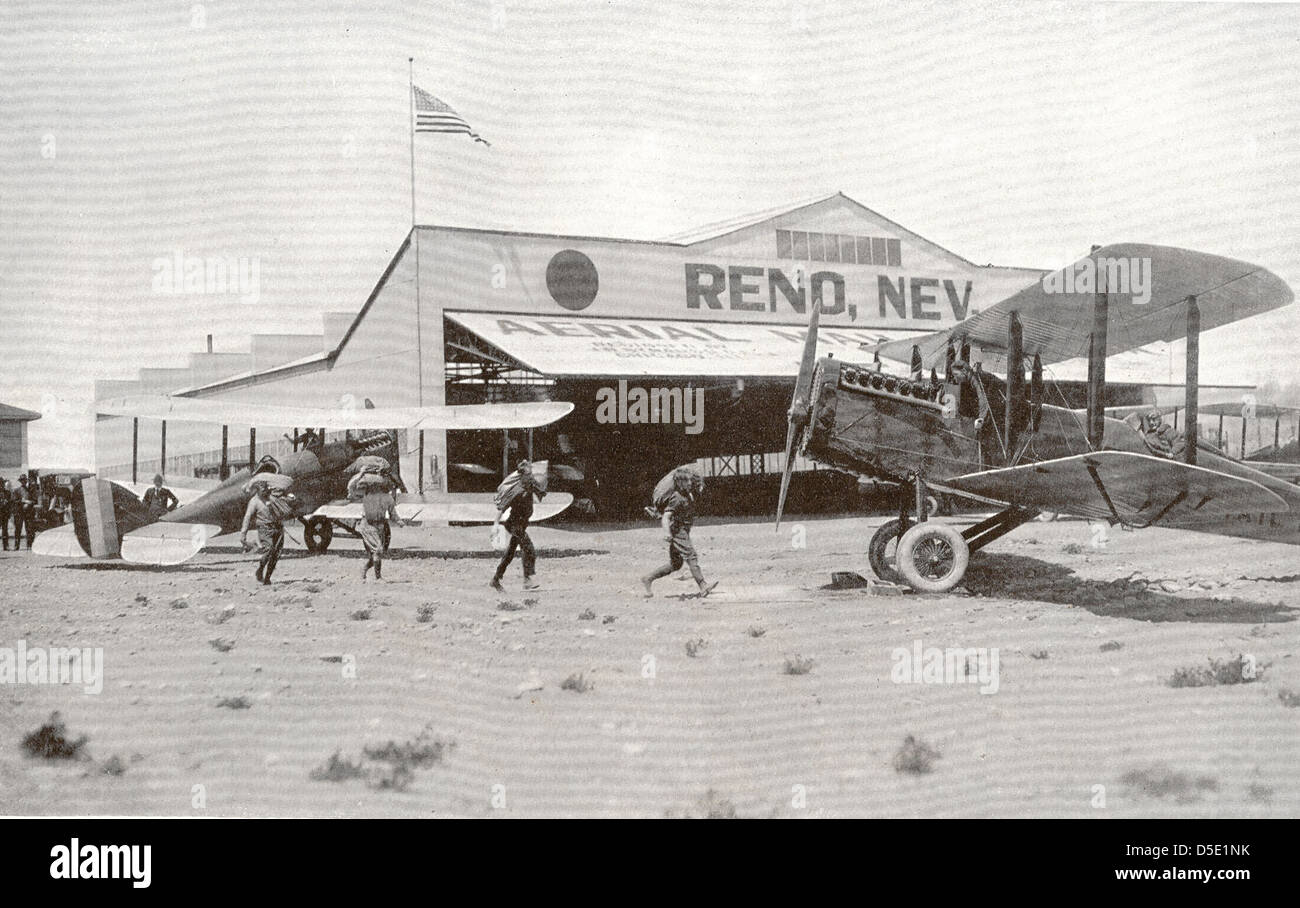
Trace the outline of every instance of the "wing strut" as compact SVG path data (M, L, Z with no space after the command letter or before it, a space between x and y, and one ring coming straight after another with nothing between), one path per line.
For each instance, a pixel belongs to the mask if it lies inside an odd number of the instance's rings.
M1018 312L1013 309L1009 314L1008 326L1006 398L1004 404L1004 430L1008 455L1008 466L1013 466L1021 428L1019 420L1023 409L1024 383L1023 358L1024 360L1023 331Z
M1113 518L1116 523L1124 523L1110 497L1100 476L1095 463L1090 460L1084 460L1087 470L1103 500L1110 511Z
M1198 412L1199 352L1200 310L1195 296L1189 296L1188 300L1187 319L1187 338L1185 376L1186 391L1185 404L1186 409L1184 458L1187 464L1194 466L1197 462L1197 448L1199 423ZM1243 442L1242 456L1244 460L1245 452Z
M1097 268L1097 286L1094 297L1093 328L1089 336L1088 384L1087 395L1087 432L1089 445L1092 450L1101 450L1104 430L1107 341L1109 302L1108 295L1102 285L1102 270ZM1093 245L1091 252L1094 256L1102 248Z

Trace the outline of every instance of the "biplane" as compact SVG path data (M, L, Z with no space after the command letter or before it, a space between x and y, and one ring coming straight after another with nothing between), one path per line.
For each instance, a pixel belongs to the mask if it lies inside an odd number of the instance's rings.
M318 427L293 435L294 452L277 457L267 454L196 497L181 494L181 505L156 520L146 511L132 486L91 477L80 479L72 494L72 522L39 535L33 553L66 557L87 556L158 565L178 564L196 555L212 538L239 530L253 485L263 474L280 474L291 481L296 517L302 522L305 547L313 553L327 550L336 530L355 535L355 525L362 517L362 504L347 499L348 467L364 455L378 455L391 465L395 481L403 493L397 427L412 430L533 429L562 419L574 406L566 402L379 408L370 407L306 408L163 396L141 396L101 402L96 408L101 415L278 427ZM490 494L437 494L429 495L398 494L397 513L403 520L490 523L497 513ZM554 493L536 506L533 521L546 520L564 511L574 500L568 493ZM325 430L348 430L343 440L326 441ZM545 462L537 462L534 469L545 470Z
M1285 281L1257 265L1209 254L1155 245L1120 244L1097 248L1065 272L1098 276L1083 292L1065 292L1054 273L949 329L872 347L870 362L852 363L816 356L819 307L814 304L788 419L785 468L776 511L779 526L796 451L824 465L900 485L898 517L879 527L867 547L870 567L881 579L902 580L918 591L944 592L962 581L971 554L1046 510L1135 527L1196 525L1233 515L1300 512L1300 486L1198 444L1198 373L1200 332L1288 305L1295 297ZM1182 436L1172 435L1167 425L1105 416L1106 356L1154 343L1186 339L1186 414ZM994 505L997 513L963 530L927 518L926 495L929 488ZM1088 364L1087 408L1082 410L1053 405L1044 367L1085 356ZM1149 299L1123 292L1116 261L1149 264ZM884 370L882 359L907 363L907 375L894 375Z

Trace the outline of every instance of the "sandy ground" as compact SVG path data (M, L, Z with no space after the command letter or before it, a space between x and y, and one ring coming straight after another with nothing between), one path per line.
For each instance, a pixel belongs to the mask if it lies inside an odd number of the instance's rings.
M833 569L866 572L865 543L883 517L793 520L777 535L770 523L703 522L694 533L705 571L723 583L708 600L689 598L690 580L660 580L653 601L640 598L634 579L663 557L658 528L649 525L535 529L543 589L524 595L518 566L512 566L504 597L486 586L493 564L484 529L397 529L384 583L361 583L358 545L340 539L325 557L288 549L271 588L254 585L252 560L227 543L174 570L63 562L10 553L0 557L0 645L102 647L105 679L97 696L70 685L0 684L0 814L432 816L999 816L1296 816L1300 805L1300 688L1300 574L1294 547L1166 530L1099 533L1080 520L1029 524L975 556L965 591L939 597L824 590ZM997 693L981 694L979 683L894 683L895 650L924 646L998 649ZM1175 671L1242 654L1261 668L1252 683L1180 688L1167 684ZM20 742L58 710L71 737L88 737L78 760L29 757ZM926 773L899 772L893 762L908 735L938 754ZM334 754L360 768L357 779L312 779ZM400 771L375 748L388 742L425 748ZM786 673L796 656L812 662L805 674ZM579 674L586 690L561 687Z

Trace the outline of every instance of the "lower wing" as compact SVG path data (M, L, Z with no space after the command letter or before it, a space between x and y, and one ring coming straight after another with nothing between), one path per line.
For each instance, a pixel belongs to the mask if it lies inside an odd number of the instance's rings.
M416 496L400 496L397 505L398 515L404 520L426 522L491 523L495 521L499 512L495 504L493 493L458 493L422 501ZM317 508L310 516L341 520L360 520L365 516L360 502L335 501ZM574 499L570 493L552 493L535 505L532 522L541 522L556 516L569 507Z
M1016 505L1145 526L1166 520L1248 513L1277 513L1291 510L1284 498L1254 480L1162 458L1129 452L1101 451L961 476L943 483L957 491Z

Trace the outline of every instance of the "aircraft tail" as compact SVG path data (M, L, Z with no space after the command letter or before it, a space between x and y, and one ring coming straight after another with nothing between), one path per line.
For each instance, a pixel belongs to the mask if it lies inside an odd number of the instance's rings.
M86 554L97 558L112 557L120 555L121 540L124 535L151 522L151 517L140 501L133 493L119 485L94 477L87 477L76 484L72 498L73 526L78 543Z

